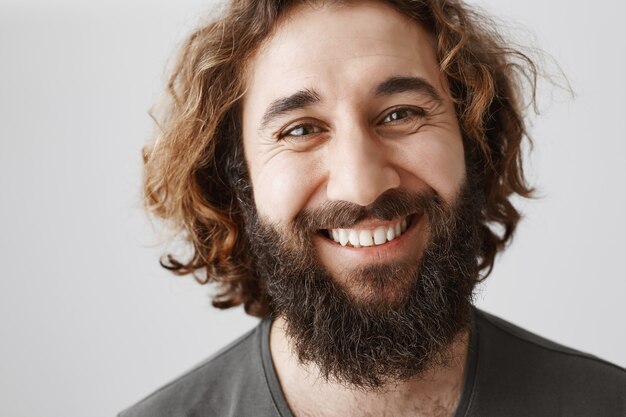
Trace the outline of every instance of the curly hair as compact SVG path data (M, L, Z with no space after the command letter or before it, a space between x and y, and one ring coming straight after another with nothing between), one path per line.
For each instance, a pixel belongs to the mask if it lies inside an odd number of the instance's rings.
M247 65L264 40L270 36L282 16L297 3L325 3L329 1L283 0L232 0L219 18L195 31L184 44L168 83L169 100L155 140L144 148L144 198L148 210L174 228L194 250L185 261L170 253L161 257L161 265L179 275L192 274L199 283L217 282L219 289L212 302L216 308L227 308L243 304L247 314L260 317L270 314L272 309L261 280L256 276L243 225L243 217L236 188L247 184L235 184L229 172L245 163L241 150L240 119L240 102L245 90L244 79ZM493 22L458 0L384 0L387 4L424 26L436 40L436 53L442 77L446 77L454 101L467 155L473 164L485 202L481 215L481 249L478 261L481 274L476 281L486 278L492 270L496 254L503 250L512 237L521 215L510 200L513 195L531 197L533 191L524 176L522 144L526 141L531 144L524 119L524 87L530 85L530 100L534 103L537 73L536 64L523 53L510 47L494 27Z

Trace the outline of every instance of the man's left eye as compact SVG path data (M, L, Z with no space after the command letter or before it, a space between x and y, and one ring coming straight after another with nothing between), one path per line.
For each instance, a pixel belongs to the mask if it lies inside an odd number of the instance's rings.
M422 117L426 114L423 109L405 107L403 108L399 108L395 109L388 113L382 121L382 123L390 123L403 120L408 119L415 117Z

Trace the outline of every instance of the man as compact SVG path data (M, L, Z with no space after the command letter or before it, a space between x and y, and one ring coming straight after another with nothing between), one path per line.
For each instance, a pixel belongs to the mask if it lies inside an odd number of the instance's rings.
M550 342L472 307L474 285L490 273L496 255L510 239L520 218L509 197L532 195L523 175L520 148L525 132L520 80L537 74L532 61L507 47L483 19L461 2L437 0L403 1L271 1L235 0L219 20L195 32L184 48L169 85L173 100L156 143L145 152L145 191L152 212L183 229L194 248L193 258L182 262L169 254L162 264L179 274L193 273L202 282L216 282L222 287L213 304L221 309L243 304L248 313L263 318L259 326L187 374L120 414L124 416L214 415L219 416L611 416L626 415L626 371L597 358Z

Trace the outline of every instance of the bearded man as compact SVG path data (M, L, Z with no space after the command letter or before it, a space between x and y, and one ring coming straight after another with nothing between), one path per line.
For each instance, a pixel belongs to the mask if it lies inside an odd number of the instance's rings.
M532 191L524 179L520 147L527 136L524 123L522 79L533 80L537 72L531 59L507 46L488 21L457 0L321 1L234 0L217 20L193 34L184 47L170 82L171 102L156 142L145 151L145 194L152 212L184 231L195 252L184 262L169 254L162 262L166 268L221 286L213 305L223 309L243 304L247 313L262 318L259 326L190 372L124 412L121 416L556 416L626 416L626 371L597 358L551 342L472 307L473 287L491 271L496 253L510 240L521 216L509 200L514 195L529 197Z

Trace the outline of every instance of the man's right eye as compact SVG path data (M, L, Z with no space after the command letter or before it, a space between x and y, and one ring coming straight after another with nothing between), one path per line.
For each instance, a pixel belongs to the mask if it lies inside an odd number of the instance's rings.
M282 140L283 139L301 139L305 137L316 133L320 133L322 130L318 127L314 125L309 123L299 124L286 129L279 133L278 138Z

